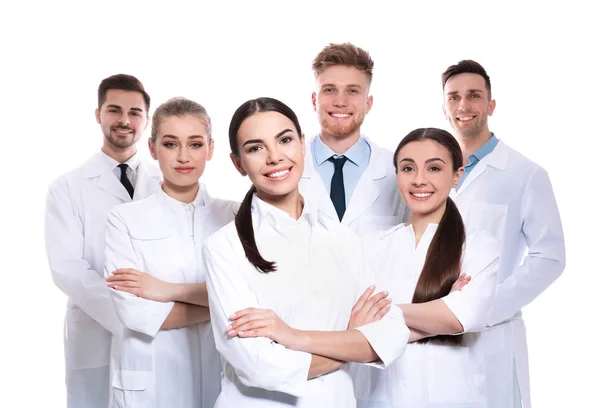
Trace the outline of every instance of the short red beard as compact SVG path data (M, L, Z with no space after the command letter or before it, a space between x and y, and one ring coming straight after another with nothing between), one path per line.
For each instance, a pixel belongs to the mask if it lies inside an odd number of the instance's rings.
M349 125L344 127L345 126L331 126L327 119L326 119L321 122L322 129L327 133L337 138L344 138L349 136L355 133L360 127L363 122L359 123L353 119Z

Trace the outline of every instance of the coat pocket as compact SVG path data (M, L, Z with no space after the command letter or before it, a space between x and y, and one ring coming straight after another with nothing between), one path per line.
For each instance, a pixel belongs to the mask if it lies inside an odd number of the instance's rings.
M147 389L154 372L154 360L152 338L143 334L125 328L122 337L114 337L112 345L112 383L113 387L123 390L127 390L138 391Z
M113 387L123 390L138 391L145 390L148 388L152 374L152 371L136 371L120 369L113 369L113 378L112 383Z
M427 368L429 380L428 385L429 402L434 403L478 403L478 396L475 388L474 379L474 370L470 360L470 351L468 347L428 345Z
M471 206L467 215L465 222L468 230L483 230L491 234L498 242L502 243L503 241L508 209L508 206L503 204L494 204L483 202L474 202Z
M351 373L354 385L355 395L356 399L365 402L387 402L387 380L386 375L388 374L387 370L379 369L354 363L349 365L349 372Z

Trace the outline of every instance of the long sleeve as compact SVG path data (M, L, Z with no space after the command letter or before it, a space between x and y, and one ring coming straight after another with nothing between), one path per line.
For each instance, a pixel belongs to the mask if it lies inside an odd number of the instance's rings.
M471 280L462 290L452 292L441 299L463 325L463 332L481 331L489 321L494 301L494 293L497 283L499 260L499 244L491 235L483 231L476 231L467 239L461 272L471 276Z
M51 186L47 195L45 219L45 240L47 255L54 283L73 303L114 335L122 332L122 326L114 311L110 298L109 291L101 271L96 271L84 258L84 238L82 222L76 212L68 192L68 186L66 180L60 179Z
M113 289L109 289L117 316L126 328L154 337L159 331L162 325L174 306L174 302L158 302L142 298L135 295ZM143 267L140 263L136 254L125 222L118 212L118 206L109 213L106 228L106 238L104 274L108 278L116 269L125 268L131 268L143 271Z
M305 393L312 354L290 350L264 337L250 338L229 337L226 330L230 323L229 316L239 310L250 307L260 307L256 298L249 288L241 266L236 259L239 255L223 232L228 230L221 230L206 241L203 250L203 256L207 273L207 285L212 326L217 349L225 360L232 366L241 382L246 386L281 392L300 397Z
M365 337L382 362L370 363L368 365L380 368L386 368L404 353L410 336L410 332L405 322L403 314L400 308L396 307L392 307L388 313L380 320L357 328ZM364 253L359 243L354 251L356 265L359 265L359 296L371 285L375 283L375 278L367 258ZM377 288L376 292L386 289L384 288Z
M565 252L564 237L558 209L549 178L545 170L539 168L532 176L526 188L521 210L522 218L522 232L527 246L528 252L521 265L516 267L513 273L500 283L496 291L496 298L490 324L496 324L511 318L521 309L542 293L547 288L560 276L565 266Z

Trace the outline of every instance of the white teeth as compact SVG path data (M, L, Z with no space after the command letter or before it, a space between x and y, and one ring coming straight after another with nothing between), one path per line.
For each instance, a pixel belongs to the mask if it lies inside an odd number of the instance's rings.
M287 169L285 170L284 170L268 174L267 177L272 178L276 178L281 177L287 174L291 170Z
M470 117L466 117L458 118L459 121L466 121L470 120L474 118L474 116L468 116Z
M350 117L350 114L333 113L331 115L338 118L346 118Z
M432 193L413 193L413 195L419 198L424 198L432 195Z

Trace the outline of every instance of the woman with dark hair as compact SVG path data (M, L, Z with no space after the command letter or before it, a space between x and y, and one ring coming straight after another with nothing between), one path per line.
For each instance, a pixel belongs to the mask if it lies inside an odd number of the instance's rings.
M297 117L289 107L274 98L259 98L242 104L233 116L229 130L232 162L242 175L248 175L253 184L243 201L234 221L213 235L206 241L203 251L206 266L211 319L217 348L222 357L223 371L222 389L215 408L240 407L355 407L351 375L341 367L347 361L369 363L381 367L387 366L403 353L409 334L400 310L391 308L384 292L367 299L373 291L373 277L362 254L360 242L347 228L314 207L299 194L298 184L303 172L305 149L304 140Z
M413 130L399 144L394 155L394 162L400 194L409 207L410 215L408 222L364 238L366 252L376 273L377 283L386 289L402 311L411 333L408 347L404 355L385 371L371 370L367 367L357 367L355 389L359 408L408 407L412 408L439 407L450 408L485 407L485 380L479 367L478 334L485 326L490 316L499 261L499 249L495 239L484 231L466 231L461 216L449 195L463 173L461 149L452 135L441 129L427 128Z

